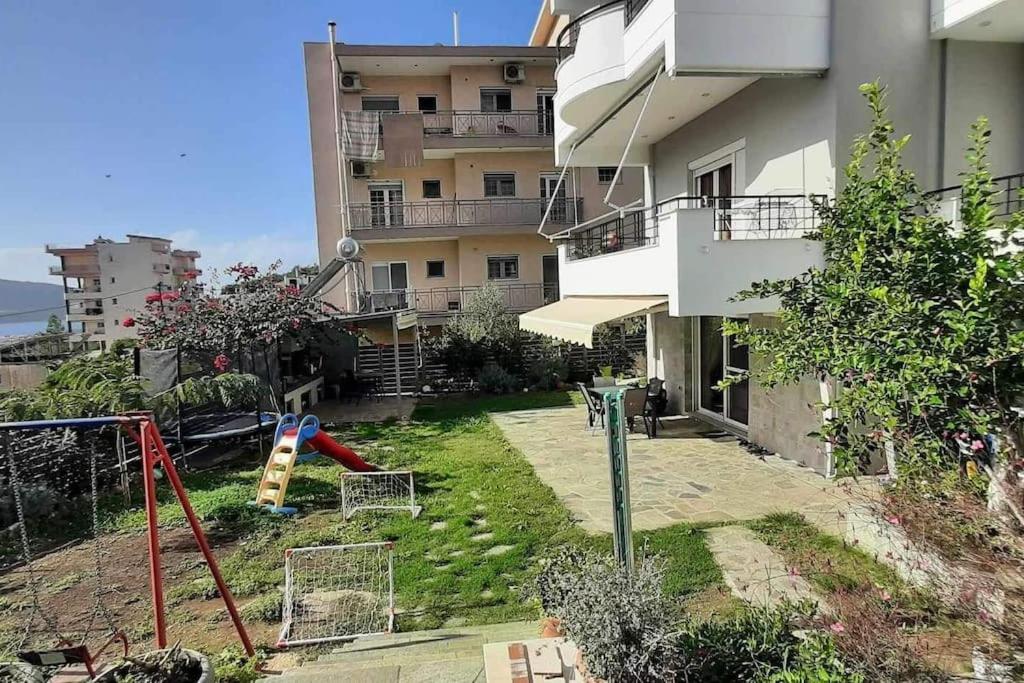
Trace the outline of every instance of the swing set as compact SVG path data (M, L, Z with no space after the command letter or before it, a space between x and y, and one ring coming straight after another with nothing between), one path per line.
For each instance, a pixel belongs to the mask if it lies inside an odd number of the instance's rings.
M130 646L127 636L117 625L101 596L113 590L103 584L103 560L99 542L98 503L101 471L99 467L96 440L92 440L88 448L89 493L91 497L91 521L94 537L93 606L82 635L76 637L63 633L56 617L40 605L41 579L33 565L36 558L29 536L30 521L26 515L25 486L32 483L25 475L34 465L39 469L39 458L69 442L78 447L86 431L112 428L119 431L118 455L121 484L127 483L127 463L120 439L124 434L138 446L141 465L146 516L150 590L157 647L164 650L168 644L157 512L156 468L160 466L174 492L226 607L245 652L253 657L254 650L240 617L233 597L221 574L220 570L169 453L161 438L152 414L147 411L115 416L71 419L0 423L0 443L6 456L2 462L8 472L17 521L20 561L24 566L31 598L30 612L18 650L27 644L30 632L38 620L42 621L54 645L50 650L19 651L19 658L30 665L49 667L82 664L92 678L98 673L96 663L104 652L118 643L128 655ZM41 453L35 460L25 456L25 442L40 434L61 435L39 441ZM87 641L101 618L105 626L105 639L100 647L91 652Z

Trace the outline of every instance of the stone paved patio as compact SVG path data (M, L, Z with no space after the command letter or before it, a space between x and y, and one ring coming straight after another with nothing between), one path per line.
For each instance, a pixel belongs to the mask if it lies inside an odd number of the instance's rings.
M692 418L666 418L658 439L649 440L642 433L628 436L633 528L639 530L658 528L681 522L730 522L758 518L773 512L796 511L826 531L842 528L847 507L868 497L874 488L872 481L841 485L780 457L755 455L734 438ZM581 407L564 407L491 414L506 438L524 454L539 475L567 506L587 531L611 532L609 474L604 434L584 431L586 411Z

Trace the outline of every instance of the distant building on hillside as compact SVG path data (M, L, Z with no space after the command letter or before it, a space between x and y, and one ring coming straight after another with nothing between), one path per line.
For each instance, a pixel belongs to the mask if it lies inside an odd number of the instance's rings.
M147 295L176 288L200 274L195 262L200 256L199 251L171 249L171 240L152 236L129 235L124 243L100 237L82 247L69 248L47 245L46 252L60 258L60 265L50 266L50 274L63 277L67 326L71 341L88 341L103 349L114 340L136 336L136 329L122 326L123 319L145 308Z

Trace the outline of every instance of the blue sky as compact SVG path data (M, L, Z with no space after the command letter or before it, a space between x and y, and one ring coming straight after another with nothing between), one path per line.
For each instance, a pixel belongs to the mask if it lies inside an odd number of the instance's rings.
M522 44L527 40L540 4L534 0L175 0L171 2L152 0L1 0L0 11L0 278L46 281L46 267L56 261L42 252L44 243L83 244L99 234L120 239L127 232L170 236L183 247L201 249L206 270L238 260L305 262L314 261L314 222L306 98L301 43L326 40L326 22L339 22L339 39L349 43L450 44L452 10L459 10L462 44Z

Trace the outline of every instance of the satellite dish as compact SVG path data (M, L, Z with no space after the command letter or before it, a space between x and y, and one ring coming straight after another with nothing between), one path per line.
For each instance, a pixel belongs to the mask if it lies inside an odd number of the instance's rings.
M344 261L349 262L357 260L362 248L355 239L349 236L341 239L337 242L336 249L339 257Z

